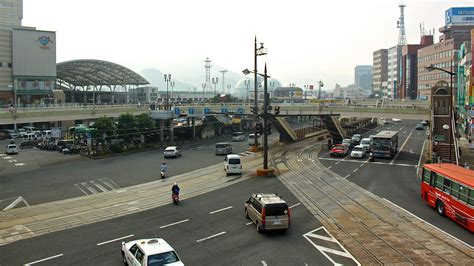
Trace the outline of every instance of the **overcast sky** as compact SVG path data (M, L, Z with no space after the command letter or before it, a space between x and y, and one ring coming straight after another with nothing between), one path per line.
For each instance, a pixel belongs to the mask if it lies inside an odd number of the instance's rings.
M225 67L232 71L239 72L245 68L253 69L253 48L254 36L268 48L268 55L259 57L259 71L263 71L263 63L267 62L269 75L276 78L284 85L292 83L302 87L307 84L315 84L320 79L324 81L327 89L333 89L335 82L344 86L354 82L354 69L355 65L372 64L372 51L397 44L398 32L396 25L399 14L398 1L390 0L242 0L237 1L209 0L23 0L24 10L23 26L35 26L39 30L56 31L58 62L76 59L99 59L115 62L138 72L145 68L155 68L179 78L181 72L189 65L204 65L203 61L207 56L217 65ZM418 43L420 35L420 23L424 22L426 31L436 29L435 40L439 37L439 28L444 25L444 11L450 7L474 6L474 1L460 0L406 0L405 19L408 43ZM195 71L201 71L204 82L204 67Z

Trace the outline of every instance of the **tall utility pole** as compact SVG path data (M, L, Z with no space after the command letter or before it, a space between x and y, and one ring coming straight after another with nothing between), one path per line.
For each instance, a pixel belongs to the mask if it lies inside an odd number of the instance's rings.
M263 131L264 129L263 136L263 167L264 169L268 169L268 138L267 134L268 118L268 111L269 99L267 89L267 78L268 80L267 71L267 67L265 62L264 75L264 95L263 116Z
M222 70L220 71L222 74L222 94L225 94L225 72L226 74L227 70Z
M254 111L254 139L254 146L256 150L258 143L257 123L258 121L258 90L257 73L258 69L257 68L257 40L255 35L254 48Z
M321 112L321 89L324 85L322 81L320 80L318 84L318 100L319 108L319 112Z
M205 87L210 88L212 88L211 77L210 71L212 66L211 63L212 61L207 57L205 61L205 72L206 70L205 79Z
M399 28L398 45L406 45L407 40L406 39L405 25L404 18L404 9L406 5L402 4L399 4L400 12L400 17L398 21L397 22L397 28Z

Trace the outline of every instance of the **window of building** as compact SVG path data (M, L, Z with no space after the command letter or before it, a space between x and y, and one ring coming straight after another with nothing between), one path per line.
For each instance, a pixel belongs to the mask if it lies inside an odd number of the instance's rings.
M12 63L8 63L8 68L12 68Z
M0 67L4 66L3 65L2 61L1 63L0 61Z

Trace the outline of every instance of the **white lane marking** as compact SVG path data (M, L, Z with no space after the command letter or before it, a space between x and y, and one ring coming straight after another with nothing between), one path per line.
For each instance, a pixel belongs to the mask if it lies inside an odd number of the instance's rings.
M344 246L339 243L336 238L334 238L324 226L322 226L305 234L303 234L304 239L305 238L319 251L330 261L335 265L341 265L338 263L330 256L327 254L333 254L347 258L352 259L358 266L362 265L344 248ZM324 230L326 235L329 235L332 240L333 238L332 242L337 244L342 251L337 250L322 246L315 243L311 238L323 239L324 237L314 234L312 233L318 231L321 229Z
M79 185L80 184L74 184L75 187L81 191L84 195L88 195L88 193L83 190Z
M261 262L263 266L267 266L267 263L265 261L261 261Z
M99 183L94 180L90 181L91 185L92 184L103 192L107 192L109 190L107 189Z
M400 153L403 149L406 144L410 138L413 132L412 130L409 135L408 135L406 139L399 150L398 151L397 153L392 160L390 164L393 164L394 162L398 157Z
M159 227L160 229L168 227L182 223L190 221L188 220L190 219L186 219L184 220L183 220L169 224L165 225Z
M357 172L358 168L357 167L354 171L353 169L353 173Z
M223 232L222 232L209 236L208 237L197 240L195 241L199 243L200 242L216 237L222 235L226 233L224 230Z
M26 265L31 265L42 262L48 260L63 256L63 254L59 254L54 256L53 256L39 260L32 262L24 264Z
M234 208L233 207L233 206L229 206L218 210L216 210L208 213L211 214L217 213L228 209Z
M417 166L417 176L419 176L420 167L421 161L423 154L426 142L428 141L426 139L423 143L422 150L420 154L419 160Z
M120 187L113 182L113 181L106 178L99 179L100 182L102 182L102 184L106 186L112 190L120 188Z
M444 231L430 223L415 215L409 211L399 206L385 198L382 199L389 203L396 207L397 207L406 212L412 215L412 216L425 223L437 230L447 235L457 241L463 244L472 249L474 249L474 246L472 246L459 239L448 233Z
M334 164L338 164L342 161L339 160ZM331 160L335 160L337 159L333 159ZM328 158L328 160L329 160L329 159Z
M127 238L133 237L135 235L133 234L125 236L110 240L95 244L98 246L106 244L120 240Z
M289 207L291 209L300 205L301 205L301 203L297 203Z
M416 167L416 165L410 164L399 164L395 163L393 164L386 162L382 162L377 161L373 162L369 162L372 164L390 165L393 166L401 166ZM344 162L356 163L360 163L359 164L363 161L355 160L344 160ZM334 161L339 159L325 158L319 158L319 160L323 160Z
M91 194L95 194L99 193L95 188L87 184L90 182L84 182L82 183L81 183L85 188L91 192Z
M332 164L331 166L327 167L327 169L331 169L332 168Z
M212 148L215 146L201 146L196 149L197 150L203 150Z
M344 179L346 179L351 175L349 174L345 176Z
M18 166L23 166L26 164L24 163L16 163L13 165Z
M12 209L13 208L21 202L22 202L27 206L29 207L30 206L25 199L21 196L18 197L18 198L13 201L13 202L3 209L4 210Z
M7 160L12 158L13 157L7 156L2 158L5 160Z
M246 226L253 224L253 222L249 222L245 224L248 225Z

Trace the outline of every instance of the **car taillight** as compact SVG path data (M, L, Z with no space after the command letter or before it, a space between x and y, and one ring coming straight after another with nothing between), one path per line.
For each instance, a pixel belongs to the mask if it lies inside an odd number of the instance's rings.
M288 213L288 226L290 226L291 220L291 213L290 208L287 209Z
M266 219L266 211L264 207L262 210L262 225L263 229L265 227Z

